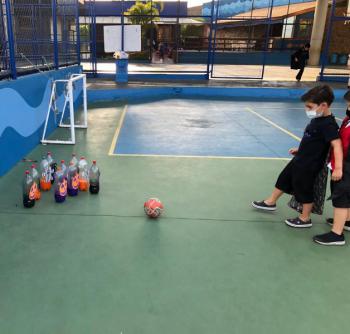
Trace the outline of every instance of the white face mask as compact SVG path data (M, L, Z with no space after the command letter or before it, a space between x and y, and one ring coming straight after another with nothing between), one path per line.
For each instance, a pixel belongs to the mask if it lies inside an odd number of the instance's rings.
M308 118L312 119L320 117L323 115L323 112L317 113L318 107L316 108L311 110L307 110L307 108L305 111Z

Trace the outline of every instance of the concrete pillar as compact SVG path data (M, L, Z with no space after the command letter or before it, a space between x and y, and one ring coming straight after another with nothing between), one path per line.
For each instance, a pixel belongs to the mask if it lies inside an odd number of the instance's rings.
M328 5L328 0L317 0L317 4L316 6L313 24L311 39L310 43L311 45L310 54L310 58L308 62L309 65L317 66L319 64L321 52L327 17Z

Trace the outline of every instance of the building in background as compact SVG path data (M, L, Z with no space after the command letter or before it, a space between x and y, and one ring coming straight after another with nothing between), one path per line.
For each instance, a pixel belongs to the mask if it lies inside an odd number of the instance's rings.
M266 50L271 53L267 63L276 64L287 64L290 59L286 56L311 39L314 16L317 1L303 0L274 0L272 11L270 7L270 0L220 0L218 9L214 1L214 14L218 16L215 22L215 40L214 47L217 54L216 61L224 63L230 57L230 53L236 53L248 54L241 58L249 64L254 64L254 55ZM165 44L171 62L206 63L208 56L210 25L210 19L213 3L209 1L200 6L189 8L186 1L165 1L155 4L159 12L158 16L151 17L147 22L142 24L143 35L142 52L131 54L131 60L146 61L154 61L154 50L159 51L159 46ZM121 24L121 16L134 5L135 1L95 1L97 55L99 59L112 57L104 52L103 37L103 26L108 25L116 25ZM345 59L350 52L350 25L342 22L334 22L328 58L335 60L333 54L337 54L337 63L344 63ZM87 2L80 7L80 25L90 24ZM338 0L337 4L336 13L340 15L347 15L349 0ZM130 17L124 16L125 24L134 23Z

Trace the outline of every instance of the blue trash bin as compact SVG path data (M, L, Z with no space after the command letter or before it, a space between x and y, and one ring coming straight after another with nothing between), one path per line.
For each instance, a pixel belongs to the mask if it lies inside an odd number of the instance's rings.
M128 59L117 59L116 62L116 77L115 81L118 83L127 83L128 81Z
M340 54L338 58L338 61L339 65L347 65L348 57L348 55L346 54Z
M334 65L337 64L338 60L338 54L336 53L332 53L330 57L330 64Z

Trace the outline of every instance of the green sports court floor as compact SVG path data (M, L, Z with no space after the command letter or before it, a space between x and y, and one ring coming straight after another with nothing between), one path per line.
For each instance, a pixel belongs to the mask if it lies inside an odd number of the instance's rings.
M284 218L296 215L286 206L287 198L283 198L276 213L266 215L250 208L251 200L262 198L270 192L278 173L287 162L278 150L275 157L244 157L242 152L235 158L220 156L184 157L184 152L166 157L156 154L146 155L139 144L130 146L123 133L128 128L135 131L129 120L138 121L139 105L129 106L124 119L129 124L118 122L126 107L122 103L108 102L89 106L89 130L78 132L76 146L39 146L27 156L36 160L50 149L57 159L69 159L72 152L97 160L102 172L101 193L96 197L83 192L61 205L54 203L52 192L46 195L30 210L22 209L20 180L27 163L20 163L0 180L0 334L117 334L258 333L262 334L349 333L350 294L346 291L350 274L349 247L322 247L312 243L311 236L328 230L323 217L313 216L314 226L306 230L293 230L283 223ZM164 216L157 220L148 220L143 214L143 201L152 196L160 197L165 206ZM190 119L191 133L197 141L202 125L221 126L220 138L230 131L222 121L197 122L204 116L198 113ZM278 119L280 107L266 111L256 108L255 112L296 135L302 130L302 121L289 128ZM274 141L288 146L292 138L281 131ZM269 138L263 130L257 141L269 149ZM131 154L118 154L118 150L133 150ZM325 217L332 212L328 202ZM155 124L149 131L160 130ZM115 137L119 125L119 139ZM277 131L272 124L266 125Z

